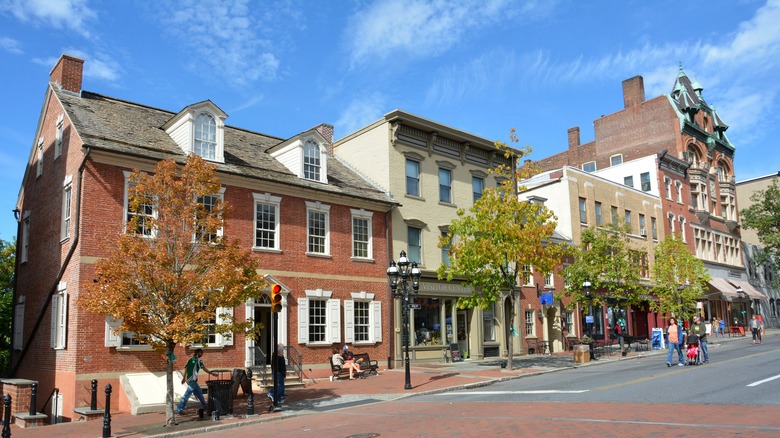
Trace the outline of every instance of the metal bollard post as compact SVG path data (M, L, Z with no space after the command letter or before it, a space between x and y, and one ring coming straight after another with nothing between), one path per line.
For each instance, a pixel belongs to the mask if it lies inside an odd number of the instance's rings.
M3 399L3 404L4 412L3 419L2 438L10 438L11 436L10 424L11 420L11 396L8 394L6 394Z
M251 416L255 414L254 411L254 397L252 387L252 370L248 368L247 371L247 378L249 382L249 393L247 399L247 416Z
M94 411L97 410L97 398L98 382L95 378L91 382L91 399L90 410Z
M37 413L37 382L36 384L35 382L31 384L30 402L29 411L29 415L36 415Z
M110 397L112 390L111 384L107 384L105 388L106 399L104 408L103 431L102 437L107 438L111 437L111 427L110 404Z

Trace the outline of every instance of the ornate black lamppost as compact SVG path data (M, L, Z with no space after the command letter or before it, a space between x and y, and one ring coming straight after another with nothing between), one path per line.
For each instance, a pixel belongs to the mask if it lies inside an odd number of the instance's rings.
M736 293L737 293L740 300L741 304L743 304L741 312L742 316L742 323L747 332L747 295L744 291L742 287L738 286L736 289Z
M592 332L593 324L592 300L591 292L592 288L592 284L589 280L585 280L582 285L583 290L588 307L586 318L586 328L588 337L591 339L591 343L589 345L589 352L591 360L597 360L597 359L594 353L593 336ZM589 316L592 322L587 322L588 318Z
M405 251L401 251L398 263L391 259L387 272L394 299L401 299L403 322L402 333L405 351L405 389L412 389L410 378L409 337L409 316L411 300L417 296L421 274L416 262L410 262L406 255ZM411 278L411 285L408 283Z

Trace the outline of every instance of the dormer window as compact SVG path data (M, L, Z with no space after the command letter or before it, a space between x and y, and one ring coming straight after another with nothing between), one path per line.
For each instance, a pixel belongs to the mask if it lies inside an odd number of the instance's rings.
M217 126L214 117L206 113L201 113L196 117L195 126L194 147L193 152L198 155L207 160L213 161L216 159L217 139Z
M186 154L194 153L211 162L224 163L224 135L226 114L209 100L186 107L161 127L181 149Z
M303 152L304 152L303 169L303 174L305 179L320 181L321 162L319 145L312 140L308 140L304 145Z

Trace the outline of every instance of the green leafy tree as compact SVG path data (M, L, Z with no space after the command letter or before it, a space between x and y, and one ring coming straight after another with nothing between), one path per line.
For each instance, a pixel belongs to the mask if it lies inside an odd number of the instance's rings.
M459 208L447 235L441 238L439 247L449 247L450 263L441 265L438 270L438 277L450 281L454 279L464 279L461 283L473 289L471 296L458 298L458 308L478 307L484 309L501 299L507 291L513 310L517 300L517 277L523 265L531 265L539 272L552 272L568 252L568 246L551 240L556 227L556 219L553 213L543 205L519 200L516 189L516 178L512 171L527 177L533 169L527 166L520 169L499 168L494 171L503 179L499 188L487 189L468 211ZM511 369L513 354L511 337L515 315L505 325L505 334L508 341L508 363ZM506 151L506 157L511 159L513 151L504 143L497 142L495 146ZM530 147L520 149L520 157L530 153ZM512 141L517 141L513 130Z
M591 304L598 306L603 305L607 298L619 299L625 305L637 304L645 299L647 289L642 281L642 271L647 259L645 251L632 249L627 229L623 226L610 225L603 227L590 227L582 231L580 244L575 252L574 262L565 268L564 275L567 287L564 292L565 296L572 298L569 304L573 306L577 303L587 302L582 286L587 279L592 285Z
M0 376L5 376L9 363L12 335L13 303L13 285L15 269L15 254L16 244L11 242L0 240Z
M668 236L657 245L654 251L653 280L652 291L656 299L651 301L651 308L657 312L670 314L681 320L686 320L694 315L696 302L701 298L707 288L706 283L710 277L702 261L692 254L685 243L673 236Z
M767 267L771 270L777 271L780 267L780 221L780 185L775 178L767 189L753 193L750 198L754 205L740 211L742 228L755 230L763 247L756 256L756 263Z
M237 241L229 242L221 232L228 209L226 204L212 196L221 190L215 167L192 153L183 169L170 159L159 162L153 175L135 171L130 179L129 208L132 213L125 233L120 233L115 240L108 239L107 257L96 264L97 279L87 283L79 304L90 311L122 322L116 331L131 331L157 351L166 362L167 391L166 398L167 410L166 425L174 425L173 373L175 345L200 343L209 330L227 336L250 329L251 321L238 322L227 311L215 320L218 309L231 309L251 298L258 298L266 284L257 274L258 260L247 250L240 247Z

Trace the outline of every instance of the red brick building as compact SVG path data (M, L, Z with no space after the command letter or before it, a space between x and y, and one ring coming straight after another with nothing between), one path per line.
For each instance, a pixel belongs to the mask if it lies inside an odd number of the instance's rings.
M581 145L579 127L569 129L568 150L539 161L543 170L556 169L566 165L601 174L607 169L652 156L655 169L644 169L651 175L656 175L656 181L647 181L647 191L657 191L662 204L662 215L659 219L666 235L677 235L687 243L692 253L703 261L713 279L707 299L702 306L702 312L707 321L714 317L723 318L732 323L735 317L742 324L746 315L741 312L741 299L736 292L739 287L753 299L764 299L763 295L748 283L742 256L735 194L734 161L735 148L726 135L727 126L717 114L714 106L707 103L703 96L703 88L697 81L693 81L680 69L671 92L646 100L642 76L637 76L623 81L624 109L594 120L594 140ZM617 172L609 172L612 180L622 183L631 180Z
M110 382L119 401L111 406L126 411L130 406L119 378L131 372L163 372L165 361L131 333L114 333L112 322L79 308L80 285L94 280L94 263L104 256L99 243L122 232L127 219L127 176L134 169L152 171L159 160L173 158L182 164L189 153L197 153L216 165L223 189L217 196L233 206L222 230L226 237L246 245L260 261L262 274L283 287L284 300L279 319L279 340L288 346L288 357L300 355L306 369L325 366L332 347L348 343L378 359L389 356L391 326L383 309L388 309L387 264L390 214L395 202L329 153L333 126L319 125L287 140L225 125L226 114L210 101L199 102L173 112L81 90L83 61L63 54L52 71L17 205L20 223L12 364L14 377L38 381L41 407L54 387L59 388L63 419L76 419L72 409L89 405L91 380L98 379L101 387ZM213 334L202 344L209 369L252 366L271 351L270 306L266 299L233 309L236 319L251 317L266 325L258 346L237 334L233 339ZM179 347L175 368L181 370L190 348Z

